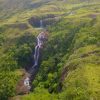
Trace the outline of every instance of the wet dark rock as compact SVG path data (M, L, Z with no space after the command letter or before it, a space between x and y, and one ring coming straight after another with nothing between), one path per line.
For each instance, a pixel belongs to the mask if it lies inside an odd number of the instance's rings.
M28 21L30 25L37 27L41 26L40 25L40 21L39 18L33 17L31 17Z
M49 25L53 25L54 23L59 21L59 19L56 15L50 14L45 16L44 16L40 18L41 17L31 17L28 21L31 26L36 27L40 27L41 25L40 24L41 19L42 20L44 28L45 27Z

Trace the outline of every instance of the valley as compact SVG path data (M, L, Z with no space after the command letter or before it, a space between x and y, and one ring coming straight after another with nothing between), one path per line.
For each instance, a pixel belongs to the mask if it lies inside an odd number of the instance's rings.
M58 100L100 100L100 72L99 74L100 68L100 12L100 4L99 0L89 0L88 1L79 0L24 0L10 0L0 0L0 100ZM16 87L18 83L25 74L28 68L33 67L34 59L35 47L37 44L37 36L45 29L47 29L49 33L48 39L45 43L41 55L41 63L38 71L35 77L33 82L31 83L33 88L30 93L21 95L16 94Z

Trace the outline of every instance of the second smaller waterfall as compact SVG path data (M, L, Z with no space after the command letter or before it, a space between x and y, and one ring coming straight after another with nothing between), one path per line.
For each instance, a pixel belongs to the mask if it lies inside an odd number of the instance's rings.
M40 28L43 28L43 20L40 20Z

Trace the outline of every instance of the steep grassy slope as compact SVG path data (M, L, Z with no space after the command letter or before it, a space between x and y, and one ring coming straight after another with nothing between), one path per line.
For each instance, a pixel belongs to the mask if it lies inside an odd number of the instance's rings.
M8 18L17 13L24 11L28 9L30 9L30 10L35 8L35 9L42 6L42 5L47 3L51 0L2 0L4 1L0 0L0 13L3 15L0 15L0 18L5 19L3 18Z
M32 60L34 49L37 34L40 30L33 27L29 24L28 20L32 17L37 17L41 18L49 14L60 16L60 20L56 23L48 28L50 33L48 42L45 44L45 48L43 52L42 63L39 71L33 83L34 88L33 92L27 95L23 96L18 96L13 98L14 100L18 99L23 100L52 100L50 99L57 100L98 100L100 99L99 94L100 96L100 72L99 74L100 68L100 13L100 7L99 3L97 4L80 4L70 5L59 2L49 2L47 5L39 7L40 8L30 10L28 9L21 13L17 13L4 20L0 20L1 21L0 30L0 82L0 100L7 100L8 97L15 96L15 88L16 84L21 77L23 73L21 69L27 67L28 67L32 64ZM38 15L37 13L38 10Z
M76 11L77 14L66 16L57 24L49 28L50 33L51 32L48 43L47 42L47 47L44 51L44 60L41 65L41 68L33 84L36 88L32 94L21 97L19 97L23 100L29 100L27 99L33 100L37 99L46 100L52 100L50 99L57 100L88 100L92 99L95 100L99 100L100 98L100 73L99 75L100 67L100 57L99 59L100 53L100 32L99 28L100 26L99 21L100 23L100 17L99 12L95 12L95 10L90 10L96 7L96 11L100 9L99 6L95 5L93 6L85 7ZM59 82L62 82L63 87L61 93L55 94L54 93L59 91ZM46 89L48 89L49 93L45 90ZM60 73L63 71L65 73ZM38 97L40 96L41 98Z
M74 0L64 0L66 1L60 0L27 0L29 1L25 0L0 0L0 23L5 23L9 24L10 23L23 22L23 21L25 22L28 18L37 15L35 16L39 16L44 13L44 15L47 14L61 14L68 11L69 9L71 10L73 6L74 6L74 7L79 5L80 3L80 6L85 5L90 5L88 4L99 2L98 0L89 0L89 3L87 3L87 1L77 0L78 1ZM37 13L38 10L38 15Z

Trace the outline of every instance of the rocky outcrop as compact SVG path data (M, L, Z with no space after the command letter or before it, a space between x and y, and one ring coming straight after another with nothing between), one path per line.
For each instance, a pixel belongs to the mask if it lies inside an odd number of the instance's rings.
M42 20L44 28L45 27L49 25L52 25L57 22L58 22L60 18L55 15L51 14L44 16L40 18L41 17L31 17L28 21L31 26L36 27L40 27L41 26L40 21Z
M25 79L25 78L31 76L26 72L25 71L21 79L18 83L16 89L16 94L19 95L27 94L31 91L23 84Z
M40 22L39 18L33 17L31 17L28 21L31 26L38 27L40 26Z

